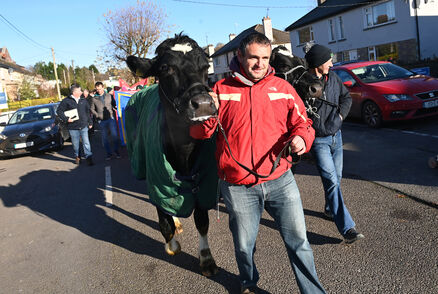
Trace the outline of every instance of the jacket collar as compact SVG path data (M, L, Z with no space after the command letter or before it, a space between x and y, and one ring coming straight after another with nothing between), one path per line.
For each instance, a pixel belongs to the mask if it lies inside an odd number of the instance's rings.
M257 82L254 82L249 79L245 73L239 61L238 60L237 56L234 56L230 63L230 68L232 72L232 77L236 80L248 86L252 86L270 76L271 76L275 75L275 71L269 64L268 70L266 74L262 79Z

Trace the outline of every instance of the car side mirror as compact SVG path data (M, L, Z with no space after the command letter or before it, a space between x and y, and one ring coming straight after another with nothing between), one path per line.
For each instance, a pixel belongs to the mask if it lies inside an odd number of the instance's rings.
M343 83L347 88L349 88L353 87L353 82L351 81L347 81Z
M0 122L0 126L3 127L4 127L8 124L5 122Z

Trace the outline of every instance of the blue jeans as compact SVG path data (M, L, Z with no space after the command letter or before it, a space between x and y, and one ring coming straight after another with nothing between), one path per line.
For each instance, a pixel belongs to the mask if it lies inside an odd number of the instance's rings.
M317 167L322 180L325 194L325 209L329 211L333 214L334 221L337 227L339 232L343 235L351 228L355 227L355 224L344 202L340 184L342 176L343 161L342 136L340 129L334 136L319 137L315 138L311 151L316 161Z
M103 120L99 122L100 127L102 134L101 133L102 138L102 142L108 155L111 155L112 153L110 146L109 139L111 138L111 139L113 143L113 149L116 154L120 154L119 153L120 140L117 131L116 119L109 119L107 120ZM110 138L109 137L108 133L109 135L110 133Z
M87 158L91 156L92 156L91 147L89 140L88 133L88 127L78 130L69 130L70 136L74 151L76 157L80 157L79 156L80 138L82 138L83 147L86 159Z
M254 261L255 244L262 214L264 207L274 219L279 228L282 237L301 293L326 293L318 279L314 263L313 252L307 239L305 222L303 209L299 192L292 172L288 170L280 178L251 187L236 185L220 180L220 190L229 214L229 227L232 233L240 281L243 287L255 286L260 278Z

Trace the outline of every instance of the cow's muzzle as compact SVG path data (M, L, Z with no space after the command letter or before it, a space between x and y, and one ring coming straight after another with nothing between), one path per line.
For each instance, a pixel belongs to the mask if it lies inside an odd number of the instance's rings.
M196 95L189 100L189 110L188 108L190 120L193 122L200 122L204 121L208 119L217 113L217 109L211 96L207 93L201 93Z

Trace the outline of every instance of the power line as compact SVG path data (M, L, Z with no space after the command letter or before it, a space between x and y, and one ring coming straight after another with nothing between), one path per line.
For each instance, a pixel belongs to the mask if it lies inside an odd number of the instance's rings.
M253 8L260 8L267 9L265 8L271 9L271 8L275 9L298 8L324 8L343 7L360 6L358 5L372 4L376 2L377 1L369 1L357 3L336 4L332 5L323 5L325 4L315 7L310 5L304 6L277 6L263 5L265 6L257 5L250 5L230 4L226 3L210 2L206 2L190 0L173 0L171 1L177 2L181 2L199 4L207 5L224 6L232 7Z
M182 2L200 4L208 5L223 6L235 7L250 8L264 8L262 9L271 8L309 8L314 6L270 6L266 5L262 6L258 5L250 5L230 4L223 3L205 2L199 1L185 0L174 0L172 1L178 2Z
M4 22L11 27L18 33L25 38L34 44L44 49L46 49L50 50L50 48L43 45L35 41L29 37L19 29L2 15L0 13L0 17L3 21Z

